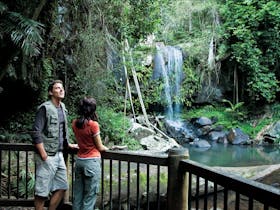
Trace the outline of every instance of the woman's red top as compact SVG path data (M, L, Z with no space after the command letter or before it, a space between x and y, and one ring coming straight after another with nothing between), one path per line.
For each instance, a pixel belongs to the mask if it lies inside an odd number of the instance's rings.
M100 134L100 131L98 122L90 120L88 121L86 120L84 124L84 127L80 129L76 127L76 120L73 120L72 124L72 128L74 132L77 142L79 147L78 154L77 154L79 158L86 158L101 157L101 155L97 148L96 147L94 141L94 137Z

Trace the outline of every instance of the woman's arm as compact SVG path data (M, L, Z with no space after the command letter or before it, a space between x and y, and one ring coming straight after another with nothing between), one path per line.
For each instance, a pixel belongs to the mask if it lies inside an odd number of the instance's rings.
M105 146L103 144L101 140L101 138L99 134L95 136L94 137L94 142L96 147L100 152L108 150L109 149Z

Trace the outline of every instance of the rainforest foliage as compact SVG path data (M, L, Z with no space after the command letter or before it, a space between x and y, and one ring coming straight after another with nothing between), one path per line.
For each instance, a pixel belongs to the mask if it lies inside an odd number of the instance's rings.
M143 62L156 54L154 42L176 46L184 51L183 71L187 75L183 78L182 97L178 99L186 108L196 103L196 98L204 92L206 98L222 86L224 98L234 104L244 103L244 106L274 103L279 100L280 14L280 2L275 0L172 0L108 0L92 1L88 0L20 1L0 0L0 90L1 106L0 111L1 119L0 126L16 131L29 129L32 122L36 106L47 98L46 88L50 80L58 78L64 81L67 94L65 101L70 111L70 118L75 118L75 107L77 100L87 94L97 98L101 119L107 119L114 112L130 114L133 107L140 115L141 109L131 69L135 69L140 86L145 106L149 112L155 112L157 108L165 105L161 97L164 85L162 80L151 80L153 69L153 62ZM133 103L128 102L127 81L131 84L131 95ZM121 127L111 125L116 128L116 133L121 133ZM123 70L127 68L127 76ZM116 122L118 117L114 115Z
M263 101L268 102L274 102L279 91L279 69L280 47L280 35L279 31L280 27L280 18L279 1L257 0L246 0L242 1L226 0L220 8L220 14L223 22L221 37L223 41L219 48L221 54L229 54L229 60L237 69L238 73L240 76L239 80L245 83L240 87L246 91L242 97L243 98L249 96L251 102Z

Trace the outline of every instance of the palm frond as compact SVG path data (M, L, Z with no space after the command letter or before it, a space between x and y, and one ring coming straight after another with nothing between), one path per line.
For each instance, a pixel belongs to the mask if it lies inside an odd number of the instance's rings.
M0 15L1 15L6 11L7 11L8 8L7 5L2 2L0 2Z
M13 41L16 46L20 47L25 55L32 56L36 56L40 54L40 47L43 42L42 36L41 35L44 31L44 25L38 22L31 19L25 17L18 13L14 12L7 12L5 15L5 19L0 22L0 27L1 31L5 33L10 35L11 40Z

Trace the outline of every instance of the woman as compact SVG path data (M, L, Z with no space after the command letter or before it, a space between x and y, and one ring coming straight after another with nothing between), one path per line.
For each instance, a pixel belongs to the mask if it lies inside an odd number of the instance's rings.
M101 156L100 152L107 150L108 148L102 144L99 127L97 116L95 112L96 110L96 102L94 98L85 98L80 101L78 109L79 118L73 120L72 124L72 128L74 132L79 148L77 156L75 171L74 194L73 209L78 210L93 210L96 200L99 189L100 180L101 176Z

